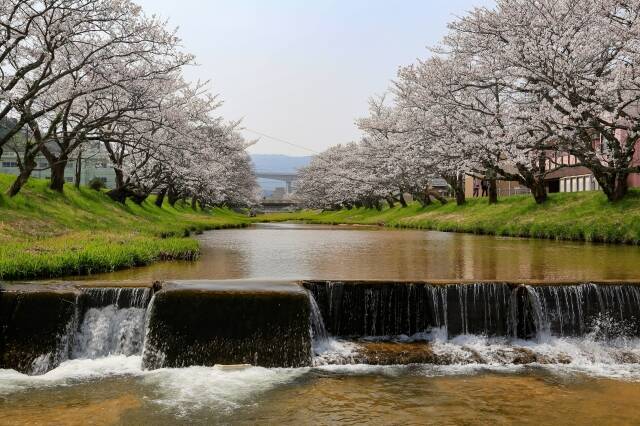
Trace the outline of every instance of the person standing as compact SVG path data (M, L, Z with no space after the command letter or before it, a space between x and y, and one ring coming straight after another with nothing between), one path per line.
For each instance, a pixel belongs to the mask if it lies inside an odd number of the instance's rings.
M488 195L488 186L489 186L487 181L483 179L481 182L482 194L481 196L483 197Z
M477 178L473 178L473 197L477 197L479 196L480 184L479 180Z

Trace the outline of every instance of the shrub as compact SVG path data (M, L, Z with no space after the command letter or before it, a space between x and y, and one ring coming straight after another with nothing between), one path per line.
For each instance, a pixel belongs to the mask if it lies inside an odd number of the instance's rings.
M97 177L94 177L94 178L90 180L89 185L90 188L96 191L100 191L106 188L104 181Z

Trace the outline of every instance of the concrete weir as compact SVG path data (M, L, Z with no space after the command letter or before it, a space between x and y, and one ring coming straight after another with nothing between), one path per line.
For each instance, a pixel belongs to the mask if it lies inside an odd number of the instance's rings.
M35 286L29 285L13 285L9 287L5 286L0 288L0 367L35 374L43 373L56 366L67 357L70 347L69 336L75 320L77 302L81 293L78 289L66 286L52 285Z
M640 336L640 283L628 282L569 283L519 282L431 282L230 280L226 281L197 280L147 283L119 282L67 282L0 285L0 368L14 369L29 374L42 374L68 359L105 357L111 355L140 356L145 369L223 364L249 364L267 367L300 367L313 365L314 342L333 337L355 339L376 336L384 341L385 337L419 335L435 330L449 338L467 334L523 339L540 339L544 336ZM420 353L420 357L394 352L393 361L427 359L433 354ZM384 345L376 343L368 349L377 356L388 351Z
M148 327L143 358L144 367L150 369L165 367L185 367L191 365L238 364L249 364L267 367L298 367L311 365L311 339L309 331L309 298L303 288L294 282L256 280L252 281L175 281L165 283L160 292L156 293L148 314Z

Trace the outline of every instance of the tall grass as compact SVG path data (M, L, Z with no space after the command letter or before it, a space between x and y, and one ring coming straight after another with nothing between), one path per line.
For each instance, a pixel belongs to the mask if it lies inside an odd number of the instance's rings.
M167 203L161 208L155 206L153 197L139 205L128 202L124 205L114 202L103 193L84 188L77 189L71 185L66 185L63 195L48 189L46 181L32 178L20 194L12 198L2 195L14 177L0 174L0 256L0 280L46 278L103 272L148 264L158 260L179 259L195 259L199 253L198 243L189 235L211 229L245 226L250 222L245 216L226 209L213 209L209 211L194 211L190 206L181 204L171 207Z
M497 205L488 205L486 199L470 199L465 206L458 206L452 201L445 205L435 204L424 208L415 202L406 207L387 208L380 211L362 208L358 209L322 212L309 210L296 213L269 214L256 217L255 221L272 221L299 220L313 223L336 224L368 224L404 228L411 228L493 235L632 244L640 244L640 191L632 190L626 198L616 203L610 203L601 192L592 192L551 194L548 200L544 205L537 205L530 196L514 196L501 198Z

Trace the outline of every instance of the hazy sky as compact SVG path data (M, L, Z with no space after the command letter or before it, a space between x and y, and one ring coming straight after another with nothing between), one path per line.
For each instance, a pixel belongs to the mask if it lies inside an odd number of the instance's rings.
M386 91L398 67L428 55L426 47L435 45L445 33L447 22L476 6L491 5L491 0L243 0L136 0L148 14L156 14L168 19L171 27L176 27L186 50L196 55L199 66L188 69L186 73L188 79L211 80L213 91L219 93L224 100L221 114L230 119L243 119L243 127L319 151L331 145L359 139L359 134L353 119L366 115L368 97ZM245 131L246 138L261 138L249 151L256 153L279 153L293 155L308 155L312 152Z

